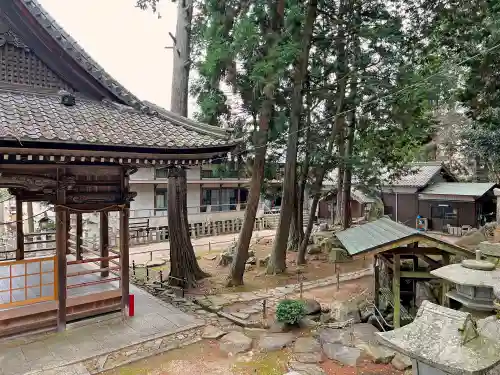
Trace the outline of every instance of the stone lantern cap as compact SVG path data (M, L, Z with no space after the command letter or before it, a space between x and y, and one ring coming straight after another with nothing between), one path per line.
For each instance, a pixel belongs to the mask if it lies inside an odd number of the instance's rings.
M500 284L500 269L497 269L493 263L487 261L481 260L481 255L480 251L476 251L476 260L465 260L458 264L453 264L442 267L432 271L430 273L435 276L455 284L478 287L493 287L498 284Z
M500 322L494 316L475 322L469 313L454 310L434 304L428 301L424 301L419 309L414 321L406 326L387 332L377 333L379 341L386 345L418 362L422 362L432 367L449 374L483 374L500 363L500 341L496 335L500 332Z

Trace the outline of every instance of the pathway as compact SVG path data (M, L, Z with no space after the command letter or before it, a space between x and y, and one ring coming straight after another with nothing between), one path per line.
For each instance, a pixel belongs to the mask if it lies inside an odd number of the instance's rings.
M83 321L69 325L67 331L60 333L53 332L4 340L0 342L0 375L22 375L26 374L61 375L88 375L135 360L160 353L166 350L199 340L204 322L152 296L145 291L131 285L131 293L135 295L136 316L125 320L118 314Z

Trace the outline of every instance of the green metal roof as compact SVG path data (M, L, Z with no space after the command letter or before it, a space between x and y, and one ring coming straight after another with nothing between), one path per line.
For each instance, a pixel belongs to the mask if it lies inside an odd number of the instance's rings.
M415 229L394 221L387 217L384 217L375 221L371 222L336 233L336 236L346 249L350 255L355 255L378 247L383 245L403 239L416 234L420 234L420 232Z
M421 194L434 195L462 196L466 196L481 197L497 184L489 182L484 183L466 182L439 182L429 186L421 192Z

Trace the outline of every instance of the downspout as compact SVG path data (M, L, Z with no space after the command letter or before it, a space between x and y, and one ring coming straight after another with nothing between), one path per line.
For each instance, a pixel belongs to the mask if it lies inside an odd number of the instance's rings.
M395 206L396 210L395 217L395 221L398 222L398 194L396 190L395 195Z

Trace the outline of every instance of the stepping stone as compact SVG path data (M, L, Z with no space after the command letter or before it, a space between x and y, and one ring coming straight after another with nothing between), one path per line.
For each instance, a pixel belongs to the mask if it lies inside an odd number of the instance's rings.
M250 314L242 312L233 312L235 313L230 313L230 314L239 319L245 320L249 318L250 316Z
M295 335L291 333L269 333L271 334L266 334L260 337L259 341L257 346L260 351L267 352L272 351L279 350L291 344L295 341Z
M320 342L324 345L324 343L350 345L351 337L350 333L342 329L324 328L319 330L319 338Z
M220 338L226 334L226 332L214 326L210 325L206 326L202 334L202 338L205 339L215 339L215 340Z
M295 372L302 375L326 375L325 371L320 367L318 365L312 364L302 363L295 361L291 361L288 365L288 369L293 372Z
M356 347L366 353L375 364L386 364L390 363L395 356L396 355L395 351L389 349L383 346L375 344L366 344L362 344L356 345Z
M408 369L412 367L412 362L410 358L402 354L398 353L397 353L392 360L391 363L397 370L403 371Z
M294 358L297 362L313 364L317 363L321 363L323 361L321 352L316 352L312 353L296 353L294 354Z
M320 344L315 338L311 337L299 337L296 341L294 345L293 352L296 353L312 353L321 352L321 346Z
M361 355L361 350L357 348L350 347L337 343L327 343L323 345L323 350L328 358L339 362L345 365L352 366L356 366L359 358Z
M222 351L233 354L243 353L247 351L251 348L252 344L252 339L240 332L233 331L221 337L219 346Z

